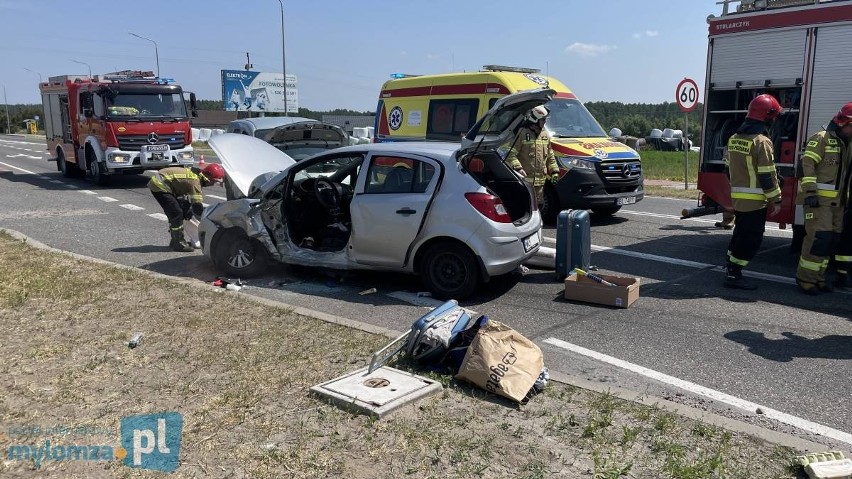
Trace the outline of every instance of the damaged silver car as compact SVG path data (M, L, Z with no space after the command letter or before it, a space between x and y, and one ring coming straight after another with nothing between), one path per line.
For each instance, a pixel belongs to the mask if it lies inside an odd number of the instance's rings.
M417 274L436 297L462 299L472 294L484 282L497 275L508 274L538 251L541 240L541 218L531 188L504 162L497 149L508 141L528 110L549 100L554 90L544 89L503 96L466 136L463 148L459 144L432 142L365 144L333 149L297 162L266 142L245 135L227 134L216 136L209 141L235 185L245 197L206 208L199 230L204 254L225 274L243 278L262 274L271 262L344 270L381 270Z

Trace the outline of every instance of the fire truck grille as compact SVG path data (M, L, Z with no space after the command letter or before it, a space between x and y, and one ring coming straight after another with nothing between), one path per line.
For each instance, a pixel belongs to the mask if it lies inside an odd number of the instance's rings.
M642 170L640 161L630 160L632 161L606 161L600 163L601 175L609 185L618 184L629 184L633 185L637 184L641 176Z
M148 140L148 135L118 135L119 148L124 151L141 151L142 146L151 144ZM183 133L176 133L174 134L163 134L159 136L159 141L155 144L168 144L171 149L180 149L185 147L185 137Z

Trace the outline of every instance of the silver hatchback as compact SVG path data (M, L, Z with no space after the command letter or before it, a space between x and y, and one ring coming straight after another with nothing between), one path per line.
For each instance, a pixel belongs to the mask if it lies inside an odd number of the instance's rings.
M270 261L343 270L383 270L418 274L427 288L437 297L462 299L473 293L479 285L494 276L511 272L538 251L541 240L541 219L533 193L521 177L505 164L497 148L511 139L512 131L530 108L548 101L554 91L539 90L510 95L499 100L465 138L465 145L434 142L404 142L358 145L331 150L297 162L264 141L242 135L226 134L213 137L210 142L226 171L240 171L231 178L246 198L220 203L206 209L200 228L203 251L219 269L231 276L248 277L263 273Z

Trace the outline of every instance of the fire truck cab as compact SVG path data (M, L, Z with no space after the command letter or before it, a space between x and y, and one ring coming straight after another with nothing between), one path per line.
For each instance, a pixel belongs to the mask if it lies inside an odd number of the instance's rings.
M794 246L803 233L803 214L801 206L796 205L799 163L809 137L823 128L843 104L852 100L852 66L849 61L848 42L852 35L852 2L833 0L725 0L720 3L723 9L721 16L710 15L707 19L709 26L703 131L698 187L701 191L698 208L686 211L684 216L712 214L731 207L730 189L725 167L727 141L744 120L749 102L758 95L768 93L776 97L784 109L771 130L778 175L782 182L782 211L766 219L784 228L789 224L794 224Z
M88 176L99 185L108 184L111 175L140 173L144 171L178 165L193 165L194 159L190 119L184 99L182 88L171 80L154 77L153 72L124 71L91 77L68 75L51 77L40 85L44 111L47 148L54 154L58 169L67 177ZM190 93L190 108L192 116L197 116L195 95Z

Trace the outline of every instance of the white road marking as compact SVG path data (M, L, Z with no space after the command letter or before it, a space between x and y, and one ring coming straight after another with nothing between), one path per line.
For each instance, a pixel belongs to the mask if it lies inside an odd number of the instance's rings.
M216 199L227 201L227 198L215 195L210 194L206 194L205 196Z
M36 173L28 170L11 165L6 163L0 162L0 165L3 165L13 169L21 171L25 173L30 174L36 175Z
M795 427L852 445L852 434L835 429L816 423L758 404L659 372L561 340L550 337L543 342L647 377L679 388L695 394L739 408L754 413L759 407L765 416Z
M703 223L714 223L718 221L716 219L700 218L683 218L678 215L673 215L639 211L633 210L622 210L623 213L631 214L641 216L657 217L667 219L676 219L684 221L689 221ZM766 228L767 231L778 231L792 234L792 229L781 229L776 226L773 226L767 223Z
M444 302L430 297L419 296L415 293L400 291L395 291L387 294L387 296L418 306L429 307L427 308L433 309L445 303Z
M163 221L168 221L168 217L165 214L161 213L155 213L151 214L148 214L149 217Z
M594 252L604 252L643 259L699 269L708 269L712 271L726 272L723 266L680 259L614 248L609 247L592 245L590 249ZM780 283L784 284L795 285L795 279L787 277L744 270L743 275L747 277ZM554 243L556 242L555 238L547 237L543 237L543 241Z
M105 196L97 196L96 198L102 201L107 202L117 202L118 200L111 197Z
M98 193L94 191L90 190L81 190L78 192L83 193L89 195L97 195Z
M123 204L118 206L129 210L134 211L144 210L145 208L136 205L130 204Z
M41 159L41 157L28 155L24 154L18 154L14 155L6 155L7 158L26 157L26 158L35 159Z

